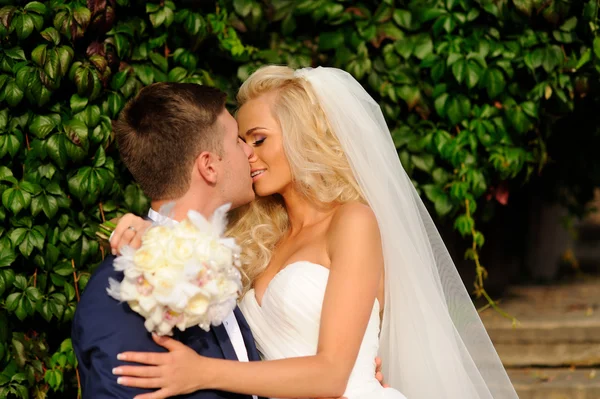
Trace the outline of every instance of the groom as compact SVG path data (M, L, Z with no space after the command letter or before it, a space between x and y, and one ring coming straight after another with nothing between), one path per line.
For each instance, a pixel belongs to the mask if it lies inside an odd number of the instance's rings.
M142 189L151 198L151 208L148 217L155 221L165 217L154 212L167 202L175 202L173 217L178 222L186 217L189 210L196 210L208 217L222 204L229 203L236 207L249 203L254 198L249 161L254 155L252 149L238 137L237 123L225 108L226 94L217 89L194 84L174 83L161 83L145 87L125 108L113 127L122 159ZM126 303L120 303L107 295L109 277L121 281L124 274L113 269L114 256L108 256L90 279L75 313L72 331L73 346L78 360L83 399L131 398L151 390L120 386L112 372L113 368L125 363L116 359L119 353L127 351L165 352L164 348L156 344L144 327L144 319L130 309ZM183 332L176 331L174 338L207 357L246 361L260 361L248 324L237 307L222 324L206 332L196 326ZM251 399L253 396L206 390L196 392L181 397L199 399Z

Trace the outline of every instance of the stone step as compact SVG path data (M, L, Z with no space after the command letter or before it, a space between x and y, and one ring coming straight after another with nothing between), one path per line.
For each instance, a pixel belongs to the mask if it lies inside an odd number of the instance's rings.
M600 365L600 278L589 278L555 285L514 287L509 290L507 297L499 304L504 310L519 320L518 326L513 327L511 322L491 309L484 311L481 317L501 359L506 367L549 366L589 366Z
M520 399L600 399L600 370L592 369L585 369L563 368L556 369L538 368L531 368L529 369L507 369L509 376L518 394Z

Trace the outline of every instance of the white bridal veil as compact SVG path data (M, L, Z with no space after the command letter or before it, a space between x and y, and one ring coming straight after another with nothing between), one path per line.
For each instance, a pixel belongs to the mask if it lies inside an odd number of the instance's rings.
M383 372L388 383L411 399L511 399L517 396L452 260L429 214L401 164L380 107L351 75L339 69L318 67L299 70L295 72L310 83L333 130L344 149L363 194L377 217L382 237L386 279L385 290L385 308L380 339L380 353L383 363Z

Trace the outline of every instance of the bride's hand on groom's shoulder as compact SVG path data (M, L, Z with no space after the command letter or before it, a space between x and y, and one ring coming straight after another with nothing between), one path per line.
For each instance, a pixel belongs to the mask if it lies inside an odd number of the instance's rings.
M138 395L133 399L162 399L178 395L187 394L200 389L195 383L198 379L198 370L202 369L202 356L198 355L195 351L182 343L168 337L160 337L153 335L154 341L168 350L168 353L146 352L126 352L118 355L118 359L130 363L140 363L140 366L123 365L113 369L113 374L118 375L117 384L132 387L158 389L154 392Z
M118 223L110 239L111 252L114 255L120 254L120 249L125 246L129 246L135 249L141 247L143 234L152 225L151 221L146 220L131 213L127 213L119 219Z

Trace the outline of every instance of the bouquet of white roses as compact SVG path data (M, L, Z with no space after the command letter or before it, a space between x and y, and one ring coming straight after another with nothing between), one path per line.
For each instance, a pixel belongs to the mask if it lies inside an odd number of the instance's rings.
M120 301L127 302L131 309L144 317L146 329L159 335L172 335L172 331L175 326L182 331L189 327L197 325L206 331L213 325L220 325L224 319L236 307L236 301L241 290L240 257L240 249L232 238L223 237L226 225L226 214L230 205L226 205L216 210L210 222L197 212L193 211L188 212L188 217L180 223L153 225L143 236L142 245L139 249L123 248L122 253L114 262L115 269L124 273L124 278L121 282L111 279L107 290L110 296Z

